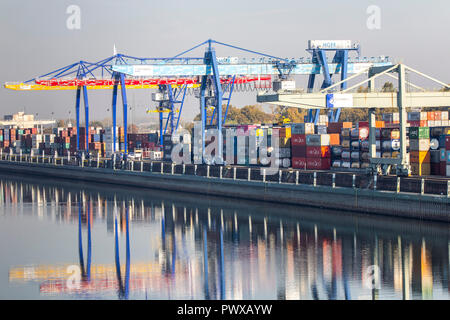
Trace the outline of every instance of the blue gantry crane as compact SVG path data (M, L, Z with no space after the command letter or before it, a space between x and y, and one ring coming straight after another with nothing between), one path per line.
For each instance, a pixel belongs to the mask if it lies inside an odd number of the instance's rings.
M276 76L279 82L285 81L294 75L310 75L309 86L313 87L316 74L323 73L325 78L323 86L331 86L331 74L341 73L341 77L346 78L348 73L356 73L368 68L373 65L379 66L392 65L387 57L361 60L348 60L348 51L359 50L359 46L347 47L341 44L333 48L323 47L324 41L321 47L313 48L313 59L294 59L282 58L209 39L173 57L179 58L199 47L206 46L203 60L188 58L181 64L177 61L167 59L162 63L153 63L149 65L113 65L113 70L118 73L136 77L142 76L151 77L201 77L201 82L198 97L200 101L200 106L202 133L202 153L204 157L205 143L205 131L206 127L218 129L218 142L216 158L216 162L221 163L222 159L222 127L225 122L229 104L236 76L256 76L265 75ZM231 57L218 60L213 44L220 45L258 56L258 58L242 59ZM336 50L336 56L330 63L326 60L325 50ZM222 105L224 100L228 101L226 109L222 111ZM210 119L207 111L210 107L214 108ZM338 120L339 114L334 115L334 121ZM229 92L228 97L224 96L224 92ZM281 85L276 87L283 90L283 86ZM233 80L224 81L224 77ZM224 86L228 83L229 87Z

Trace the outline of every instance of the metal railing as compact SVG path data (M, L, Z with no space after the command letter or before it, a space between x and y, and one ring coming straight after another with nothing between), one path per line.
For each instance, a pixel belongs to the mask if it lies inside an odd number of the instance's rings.
M269 175L266 168L254 166L250 167L234 166L215 166L199 164L178 164L156 160L116 160L97 157L87 159L70 156L17 154L0 152L0 160L3 161L61 166L80 167L138 172L149 172L164 175L182 175L201 176L210 179L223 179L252 182L259 182L273 184L310 185L315 187L324 186L336 188L368 189L381 192L406 193L438 195L450 197L450 179L437 179L413 177L403 178L392 176L372 176L367 174L346 172L315 171L288 169L279 169L277 173Z

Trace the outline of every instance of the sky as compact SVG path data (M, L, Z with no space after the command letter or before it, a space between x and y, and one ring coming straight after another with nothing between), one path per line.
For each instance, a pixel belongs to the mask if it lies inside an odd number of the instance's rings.
M112 55L114 44L120 53L143 57L170 57L210 38L223 42L280 57L308 57L309 53L305 51L308 39L349 39L360 43L362 56L391 56L395 62L401 62L450 84L450 50L449 31L450 3L446 0L352 0L301 1L297 0L221 1L192 0L188 1L118 0L1 0L0 5L0 83L0 116L21 111L37 115L41 119L74 117L75 91L27 92L18 92L5 89L2 84L9 81L24 81L80 60L97 61ZM128 95L132 110L129 116L130 122L152 121L156 115L147 115L144 110L155 107L150 98L150 90L129 90ZM91 120L101 120L110 116L111 91L106 90L89 91L90 115ZM187 98L181 121L190 121L199 111L199 102L193 98ZM231 104L239 107L256 103L256 92L234 94ZM73 4L80 8L80 29L69 29L66 24L71 15L66 9ZM379 8L379 29L368 28L367 21L371 19L372 13L367 11L373 4ZM227 48L217 47L217 56L243 56L238 52ZM198 49L193 56L202 56L205 49ZM303 88L307 82L300 82L296 85Z

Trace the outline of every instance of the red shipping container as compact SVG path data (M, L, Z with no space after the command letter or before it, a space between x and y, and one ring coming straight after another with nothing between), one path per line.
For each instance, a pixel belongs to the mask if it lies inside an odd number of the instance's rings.
M306 146L306 135L300 134L292 134L291 139L291 146Z
M306 157L309 158L330 158L330 147L328 146L307 146L306 149Z
M306 169L306 158L298 157L293 157L292 160L292 168L295 169Z
M420 127L421 121L411 121L410 120L406 121L410 124L410 127Z
M446 150L450 150L450 135L447 135L445 138L445 146Z
M358 128L369 127L369 122L365 121L359 121L358 124Z
M292 146L291 151L292 157L299 158L306 158L306 146Z
M341 122L330 122L332 123L328 123L327 132L329 134L340 134L343 127L343 123Z
M329 170L331 166L331 162L330 158L307 158L306 161L306 168L309 170Z
M428 127L428 121L426 120L421 120L420 123L420 127Z

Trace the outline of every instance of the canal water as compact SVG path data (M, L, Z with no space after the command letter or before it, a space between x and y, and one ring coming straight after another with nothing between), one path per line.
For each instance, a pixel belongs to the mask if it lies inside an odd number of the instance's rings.
M296 299L449 299L450 225L295 206L288 206L157 190L139 189L103 185L72 183L68 181L2 175L0 182L0 299Z

